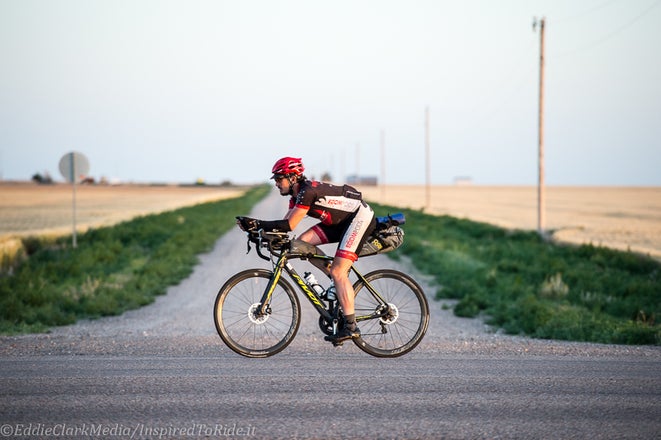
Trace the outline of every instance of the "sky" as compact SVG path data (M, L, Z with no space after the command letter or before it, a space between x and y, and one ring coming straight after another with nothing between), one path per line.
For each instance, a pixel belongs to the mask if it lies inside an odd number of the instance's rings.
M329 173L335 182L351 175L375 176L387 184L425 184L428 171L431 184L450 185L460 176L482 185L537 185L538 148L540 28L533 29L533 20L545 17L544 146L545 184L661 186L661 0L240 0L105 0L0 0L0 180L28 180L36 173L48 173L57 181L64 181L57 167L62 156L73 150L87 157L92 178L126 182L192 183L201 178L207 183L258 183L268 180L273 163L282 156L302 157L310 178Z

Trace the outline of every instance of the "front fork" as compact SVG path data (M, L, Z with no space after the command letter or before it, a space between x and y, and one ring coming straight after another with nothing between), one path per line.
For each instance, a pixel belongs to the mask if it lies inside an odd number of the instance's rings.
M255 309L255 317L257 318L271 313L270 300L275 289L282 274L285 259L280 257L274 266L273 273L262 296L260 306Z

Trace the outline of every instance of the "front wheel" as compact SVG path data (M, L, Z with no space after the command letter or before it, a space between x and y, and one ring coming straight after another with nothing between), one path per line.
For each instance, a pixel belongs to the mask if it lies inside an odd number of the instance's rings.
M364 277L367 282L379 295L381 299L372 293L361 279L354 284L356 317L361 331L361 338L353 340L360 349L371 355L379 357L396 357L407 353L417 346L425 334L429 323L429 307L424 293L421 287L409 276L397 271L384 269L371 272Z
M259 313L262 299L273 273L263 269L251 269L236 274L223 285L217 296L214 307L214 322L219 335L226 345L235 352L247 357L269 357L281 351L294 339L300 323L300 304L291 285L280 277L264 314Z

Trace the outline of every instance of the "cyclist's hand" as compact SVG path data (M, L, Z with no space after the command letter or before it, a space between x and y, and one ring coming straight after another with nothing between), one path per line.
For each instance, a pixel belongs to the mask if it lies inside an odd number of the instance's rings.
M259 229L259 220L252 218L248 217L236 216L237 224L243 231L250 232Z

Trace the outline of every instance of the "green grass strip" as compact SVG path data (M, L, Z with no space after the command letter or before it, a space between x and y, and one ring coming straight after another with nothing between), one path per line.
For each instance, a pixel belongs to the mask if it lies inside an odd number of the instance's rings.
M661 314L661 263L648 257L591 245L567 245L548 242L532 231L511 231L487 224L445 216L435 216L416 211L371 204L379 215L401 211L407 216L405 241L400 250L390 255L396 258L398 253L406 254L421 272L432 275L439 286L436 297L459 299L453 313L464 317L487 316L489 324L503 329L509 334L522 334L537 338L624 344L661 344L661 324L656 321Z
M661 264L652 258L591 245L575 246L550 243L541 239L535 232L511 231L486 224L444 216L433 216L416 211L372 204L379 215L402 210L407 215L406 238L401 249L390 256L407 255L421 272L432 275L438 284L437 297L459 299L453 311L460 317L488 316L488 323L511 333L541 338L627 344L661 344L661 325L655 322L661 310ZM9 275L0 276L0 333L9 334L44 331L53 326L73 323L78 319L114 315L148 304L191 273L200 253L210 250L217 239L235 225L234 215L247 212L269 192L269 186L260 186L240 197L138 218L112 227L93 229L79 237L77 250L70 247L71 237L62 237L54 240L35 237L23 240L29 257Z
M210 250L219 237L235 225L235 215L249 213L253 206L269 192L267 185L250 189L242 196L137 218L111 227L92 229L78 237L78 248L71 248L71 236L52 239L34 237L25 239L23 244L29 257L15 269L12 275L0 276L0 334L11 334L44 331L53 326L72 324L78 319L114 315L152 303L156 296L164 294L168 286L175 285L190 275L198 260L198 255Z

